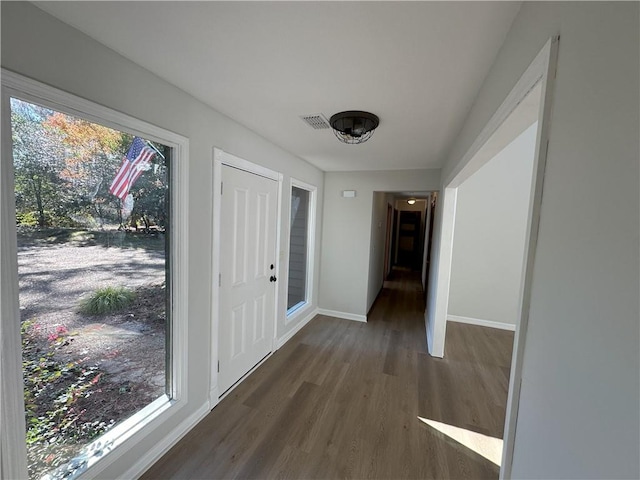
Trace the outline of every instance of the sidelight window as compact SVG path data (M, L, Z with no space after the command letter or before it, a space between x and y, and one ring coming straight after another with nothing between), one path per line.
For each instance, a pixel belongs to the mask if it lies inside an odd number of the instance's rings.
M292 181L290 211L290 228L288 274L287 303L287 314L290 315L304 306L309 302L310 285L312 281L311 268L313 251L312 247L313 241L314 210L313 208L315 188L300 182Z

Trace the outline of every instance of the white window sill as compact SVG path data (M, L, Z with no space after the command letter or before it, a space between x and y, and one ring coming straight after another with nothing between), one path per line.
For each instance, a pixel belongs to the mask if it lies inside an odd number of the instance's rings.
M143 435L147 434L154 428L156 423L166 421L168 417L174 414L184 402L170 400L167 395L163 395L148 405L89 444L75 457L66 464L44 476L42 480L54 480L61 479L70 480L78 478L92 478L123 454L127 449L122 445L139 432Z

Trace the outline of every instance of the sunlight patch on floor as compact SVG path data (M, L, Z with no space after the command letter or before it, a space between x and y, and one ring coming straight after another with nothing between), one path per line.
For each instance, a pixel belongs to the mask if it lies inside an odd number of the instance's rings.
M461 444L490 461L496 465L501 467L501 463L503 444L503 440L451 425L417 416L419 420Z

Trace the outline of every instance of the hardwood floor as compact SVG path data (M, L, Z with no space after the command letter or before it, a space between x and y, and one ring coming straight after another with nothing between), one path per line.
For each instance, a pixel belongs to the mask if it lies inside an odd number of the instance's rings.
M502 438L513 337L512 332L449 322L447 329L447 345L444 359L434 359L427 354L423 314L424 308L418 274L394 270L370 313L368 324L318 316L234 390L206 417L144 475L144 479L281 478L358 478L398 479L403 478L498 478L499 467L475 452L421 421L420 417L495 437Z

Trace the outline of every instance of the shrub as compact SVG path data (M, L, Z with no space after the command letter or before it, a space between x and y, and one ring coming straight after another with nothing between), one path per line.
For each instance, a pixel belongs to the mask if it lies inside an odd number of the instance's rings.
M64 465L69 457L77 454L81 448L99 436L115 424L115 420L109 417L109 412L100 411L99 406L87 413L89 398L95 394L102 394L102 378L105 373L96 365L88 365L75 361L65 361L56 357L55 351L69 344L66 327L58 326L55 331L48 336L47 346L43 348L39 338L41 334L39 327L31 319L22 323L23 372L27 451L29 478L42 478L49 471L49 478L67 478L53 474L51 469Z
M124 287L107 287L103 288L99 288L88 297L84 299L80 302L80 312L89 315L102 315L119 311L125 308L132 302L135 297L135 293Z
M80 226L80 223L69 216L65 213L56 212L47 210L43 212L46 226L55 227L75 227ZM36 211L28 211L24 212L16 212L16 224L19 226L34 227L39 227L39 213Z
M37 212L32 211L26 212L21 213L16 211L16 221L17 225L22 226L36 227L38 224Z

